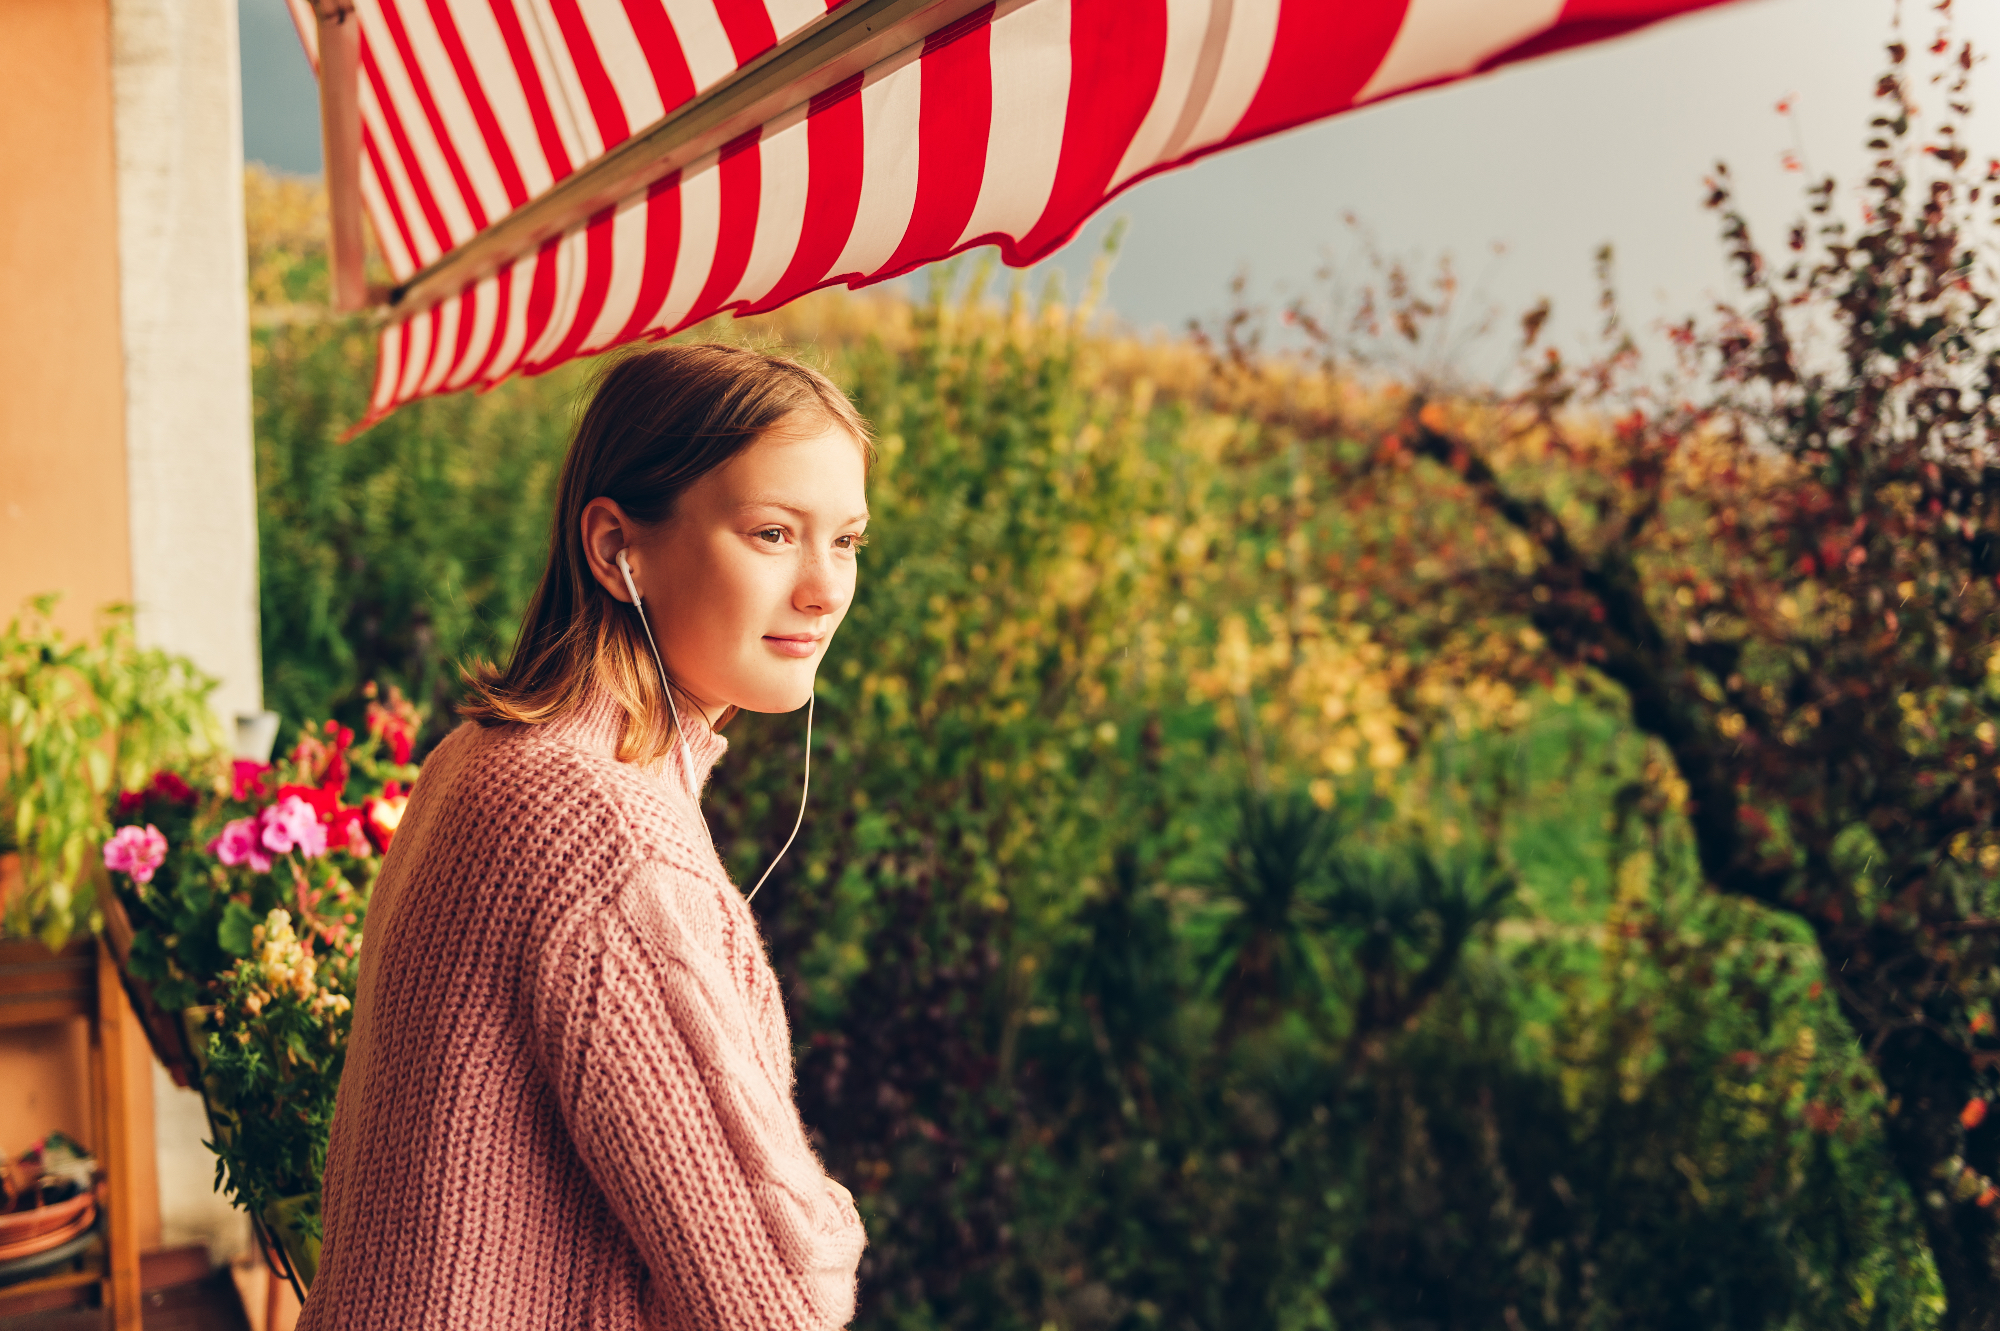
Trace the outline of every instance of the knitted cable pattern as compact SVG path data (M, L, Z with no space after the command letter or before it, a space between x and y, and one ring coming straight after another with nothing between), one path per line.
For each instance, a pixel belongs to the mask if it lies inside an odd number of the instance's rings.
M698 807L674 774L616 761L621 714L601 695L565 720L538 727L460 728L427 761L371 899L354 1023L332 1129L324 1188L325 1244L300 1331L383 1331L430 1328L722 1331L826 1331L850 1320L864 1233L848 1193L819 1167L795 1110L790 1040L779 992L751 913L723 870ZM698 772L709 772L726 745L709 732L692 744Z

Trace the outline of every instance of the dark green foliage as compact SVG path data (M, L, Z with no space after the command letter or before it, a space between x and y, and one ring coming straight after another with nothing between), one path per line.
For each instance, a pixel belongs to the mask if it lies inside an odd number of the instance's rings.
M504 657L546 557L549 503L582 369L573 368L536 381L510 383L486 395L460 394L418 403L344 444L340 435L364 413L370 376L356 373L372 354L375 339L358 324L295 324L260 333L255 352L261 599L266 704L288 720L333 716L358 725L365 683L397 684L433 718L432 741L456 724L449 705L458 695L457 665L468 656Z
M869 316L819 350L883 437L859 597L820 677L812 806L802 836L755 902L787 993L799 1050L799 1098L828 1166L854 1190L870 1231L858 1327L1271 1328L1923 1327L1935 1324L1935 1286L1907 1197L1881 1152L1876 1084L1824 995L1811 945L1759 908L1702 897L1661 770L1615 705L1540 695L1513 731L1460 735L1441 721L1408 736L1423 755L1294 795L1290 768L1244 746L1262 713L1205 685L1229 617L1293 572L1248 519L1277 511L1297 478L1179 372L1186 358L1119 348L1051 314L939 305ZM367 361L354 332L308 325L267 334L259 375L268 672L273 696L294 715L325 714L372 675L442 700L459 658L503 648L541 558L544 516L575 380L542 380L405 412L349 446L332 437L358 409ZM782 842L796 808L803 716L743 716L708 802L717 842L739 881L751 881Z
M1325 881L1336 828L1333 820L1301 793L1285 801L1244 800L1241 829L1222 859L1216 885L1229 911L1203 965L1208 993L1221 993L1223 1038L1228 1041L1249 1030L1267 1025L1289 1011L1319 1012L1329 995L1318 938L1328 920L1313 891Z

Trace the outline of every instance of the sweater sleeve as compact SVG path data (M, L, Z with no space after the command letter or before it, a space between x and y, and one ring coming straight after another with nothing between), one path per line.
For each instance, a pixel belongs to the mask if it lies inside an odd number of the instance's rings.
M672 1328L832 1330L850 1320L864 1233L848 1192L822 1171L806 1140L790 1091L790 1069L767 1067L749 1028L752 1018L720 960L695 946L657 877L668 871L649 863L607 900L579 906L545 939L534 984L534 1040L574 1145L650 1270L658 1315Z

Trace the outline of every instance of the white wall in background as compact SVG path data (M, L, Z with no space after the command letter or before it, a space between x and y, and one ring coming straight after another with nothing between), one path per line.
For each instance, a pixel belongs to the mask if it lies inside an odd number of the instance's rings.
M242 179L240 74L235 0L112 0L120 263L132 571L137 631L142 642L188 656L221 681L214 703L223 720L261 708L255 511ZM155 1116L164 1243L206 1242L219 1259L246 1243L246 1221L212 1190L215 1159L201 1143L208 1131L197 1094L176 1088L155 1065Z

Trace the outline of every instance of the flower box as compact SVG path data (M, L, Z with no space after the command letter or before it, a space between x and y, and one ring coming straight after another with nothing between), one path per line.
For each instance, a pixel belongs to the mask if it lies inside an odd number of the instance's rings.
M365 737L335 723L303 726L298 743L274 766L239 760L229 767L157 774L144 789L119 794L104 859L112 885L104 903L107 939L155 1054L178 1083L202 1092L226 1193L251 1214L274 1268L304 1289L318 1263L320 1178L358 977L358 949L370 891L418 770L409 760L419 718L393 689L386 704L371 699Z

